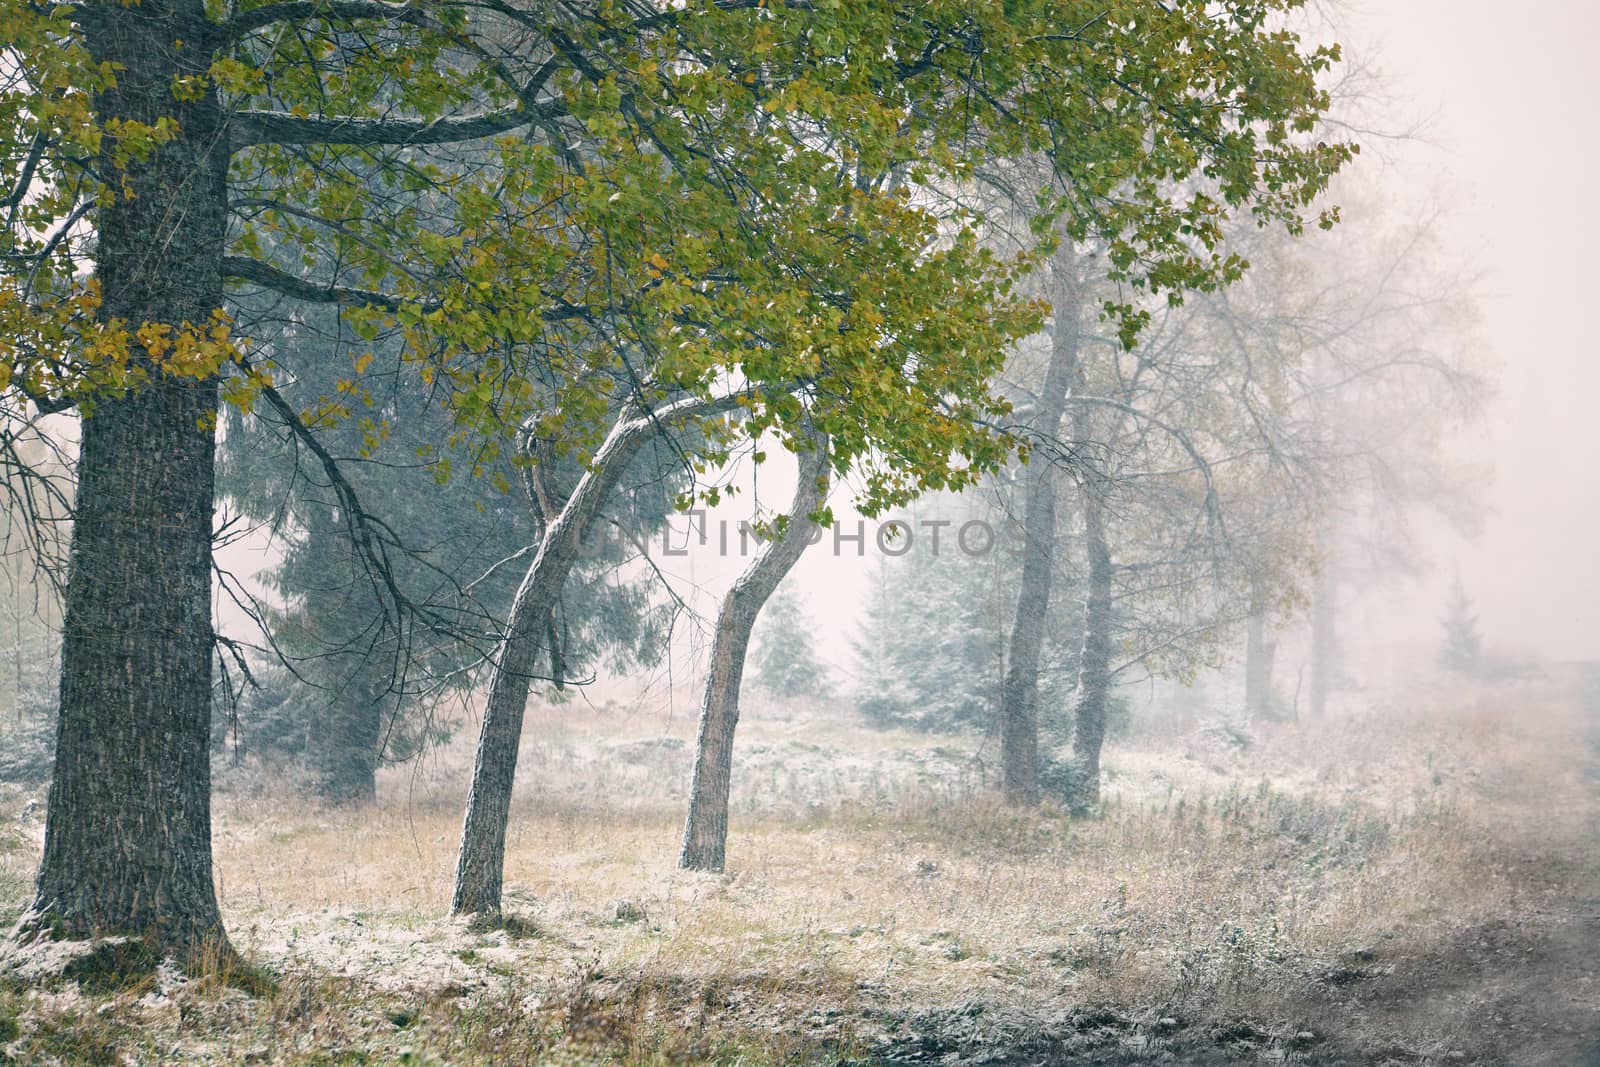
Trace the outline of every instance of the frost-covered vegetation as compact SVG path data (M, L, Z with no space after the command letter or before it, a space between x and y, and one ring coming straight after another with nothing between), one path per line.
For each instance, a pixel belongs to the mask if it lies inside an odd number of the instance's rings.
M1054 805L1022 813L995 802L983 779L984 746L969 735L886 734L832 708L751 705L738 767L728 874L678 872L673 844L688 772L685 722L631 708L534 709L509 848L506 921L488 926L446 918L465 748L447 750L426 773L386 772L376 809L352 814L289 801L256 778L228 781L218 799L218 866L224 913L249 960L271 973L270 990L239 991L221 974L137 971L124 989L71 981L0 993L15 1062L497 1063L820 1062L1068 1062L1076 1054L1112 1063L1203 1062L1581 1062L1595 1007L1587 906L1599 868L1592 718L1575 705L1569 675L1479 693L1396 691L1322 722L1245 728L1226 738L1204 718L1139 718L1110 759L1104 815L1076 821ZM0 909L23 907L41 826L28 816L0 844Z

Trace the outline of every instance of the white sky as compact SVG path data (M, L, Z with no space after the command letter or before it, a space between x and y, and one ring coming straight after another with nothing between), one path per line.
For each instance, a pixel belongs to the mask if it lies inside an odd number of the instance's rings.
M1483 432L1472 435L1497 468L1490 496L1494 511L1478 543L1458 548L1462 577L1478 603L1482 625L1491 642L1566 658L1600 658L1600 478L1594 466L1600 458L1600 367L1593 338L1600 231L1595 202L1596 46L1600 44L1600 8L1582 0L1540 0L1518 5L1482 0L1374 0L1354 8L1352 46L1371 52L1420 114L1429 115L1428 146L1411 161L1421 173L1436 168L1455 191L1456 243L1486 266L1485 336L1501 365L1500 393ZM1458 559L1443 558L1431 585L1441 587Z

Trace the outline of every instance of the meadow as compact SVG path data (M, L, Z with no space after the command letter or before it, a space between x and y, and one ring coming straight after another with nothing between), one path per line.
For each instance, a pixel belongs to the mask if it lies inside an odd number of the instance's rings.
M476 926L446 918L472 730L422 765L387 770L376 810L330 811L284 799L287 772L222 769L216 804L218 885L233 941L260 973L183 976L172 970L0 990L0 1061L22 1064L987 1063L1585 1064L1600 1050L1600 879L1594 704L1574 672L1471 691L1431 688L1362 694L1322 721L1242 726L1221 720L1135 717L1133 731L1108 745L1106 805L1097 818L1007 810L992 793L992 741L875 730L839 710L793 705L752 707L741 730L727 873L693 875L675 869L693 721L620 704L530 708L508 849L506 922ZM0 797L0 920L24 908L43 824L37 806L13 822L32 795L12 788Z

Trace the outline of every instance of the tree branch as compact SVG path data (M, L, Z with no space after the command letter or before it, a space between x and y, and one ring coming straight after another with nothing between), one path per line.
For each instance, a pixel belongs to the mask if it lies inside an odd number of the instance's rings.
M377 291L312 282L259 260L242 256L224 256L222 264L223 277L247 281L306 302L356 307L376 307L392 313L413 302ZM423 303L423 310L431 310L438 305Z
M224 277L246 281L308 303L329 304L351 307L372 307L395 313L405 306L417 307L425 313L437 310L442 306L438 300L414 301L378 291L313 282L262 261L243 256L224 256L222 266ZM558 322L592 318L591 309L562 302L540 311L539 315L544 321Z
M429 120L365 118L343 116L331 118L298 117L285 112L250 110L235 111L230 121L230 151L235 153L249 146L266 144L415 145L447 144L487 138L564 116L565 108L553 101L537 105L522 103L507 108L470 115Z
M417 24L432 23L426 6L385 0L304 0L300 2L270 3L235 15L218 26L217 33L222 43L230 43L252 32L282 22L316 18L334 20L386 19ZM436 1L431 7L446 6Z

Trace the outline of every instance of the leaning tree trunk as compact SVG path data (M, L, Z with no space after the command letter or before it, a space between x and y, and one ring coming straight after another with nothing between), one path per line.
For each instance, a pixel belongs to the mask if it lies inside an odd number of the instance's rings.
M484 713L464 825L451 910L456 915L495 915L501 911L505 842L523 721L531 683L539 664L550 617L566 579L580 555L580 546L591 524L639 448L671 418L707 416L728 405L718 401L685 400L646 417L619 420L557 516L545 527L537 552L516 595L507 632L493 666L489 696Z
M65 597L58 739L36 898L21 930L80 938L112 934L140 937L158 950L188 957L203 948L227 952L213 881L210 825L211 561L216 381L166 376L135 341L133 363L150 378L124 395L98 397L82 419L70 574ZM174 39L205 40L203 4L147 0L134 8L107 5L86 24L88 46L97 59L120 64L116 84L93 100L99 121L177 119L181 133L122 173L129 194L106 200L97 217L96 277L102 293L101 321L206 326L222 301L221 259L225 238L226 139L215 95L179 105L171 92L176 77L205 74L207 49L175 49ZM109 133L99 166L113 188L120 186Z
M1104 527L1103 485L1090 479L1083 494L1084 536L1088 568L1088 589L1084 620L1084 644L1081 656L1077 702L1074 719L1072 792L1068 799L1073 812L1086 812L1098 803L1100 794L1100 757L1105 735L1111 678L1113 565Z
M739 715L740 686L751 634L761 609L806 549L813 526L806 517L822 507L828 488L828 442L824 434L810 436L812 451L800 455L796 494L789 513L790 520L782 535L766 545L725 597L718 616L699 725L690 801L679 864L684 869L722 871L725 860L733 743Z
M1024 484L1023 559L1020 590L1001 693L1000 716L1002 791L1007 802L1020 807L1038 804L1038 720L1037 701L1039 668L1052 590L1057 522L1057 471L1055 462L1034 462L1027 467ZM1070 241L1064 239L1052 262L1055 285L1052 349L1032 428L1044 452L1054 447L1066 405L1067 391L1078 372L1080 297Z

